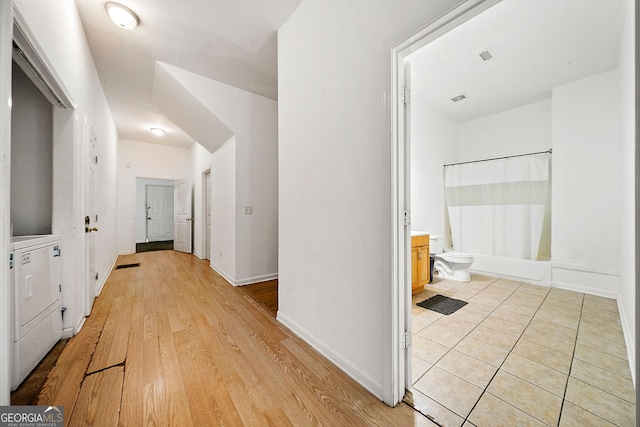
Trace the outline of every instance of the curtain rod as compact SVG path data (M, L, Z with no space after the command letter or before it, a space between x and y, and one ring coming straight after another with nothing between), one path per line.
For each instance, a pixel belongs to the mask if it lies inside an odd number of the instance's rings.
M475 163L488 161L499 160L518 157L535 155L540 154L552 154L552 149L548 149L550 150L545 151L523 154L494 158L479 160L463 162L458 163L446 164L443 166L445 167L458 165Z

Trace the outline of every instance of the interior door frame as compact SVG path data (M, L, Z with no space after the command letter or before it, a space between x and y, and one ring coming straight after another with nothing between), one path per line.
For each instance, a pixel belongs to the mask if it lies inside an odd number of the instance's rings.
M211 239L211 235L208 231L208 226L207 209L211 204L211 198L209 194L208 187L208 182L207 178L211 179L211 167L209 167L202 172L202 219L202 232L203 240L202 244L203 254L202 258L211 261L211 256L207 249L208 247L210 248Z
M11 42L13 31L12 2L0 2L0 39L2 43L0 47L0 73L3 77L0 82L0 181L4 183L10 182L11 118L11 111L10 102L11 98L12 46ZM10 323L10 317L11 307L9 291L10 277L9 264L3 261L0 265L0 405L5 406L10 404L10 350L11 346ZM0 190L0 242L0 257L4 260L9 259L10 233L10 185L1 185Z
M386 44L385 49L390 55L387 81L385 91L385 108L390 119L387 123L388 134L391 135L392 165L391 217L392 277L388 307L385 311L385 317L391 319L391 332L385 335L385 370L383 374L383 400L388 404L394 406L402 400L406 390L411 387L411 286L410 207L410 153L409 124L402 95L403 89L409 86L408 74L405 68L405 57L494 5L502 0L468 0L445 12L440 16L416 28L409 29L406 34Z

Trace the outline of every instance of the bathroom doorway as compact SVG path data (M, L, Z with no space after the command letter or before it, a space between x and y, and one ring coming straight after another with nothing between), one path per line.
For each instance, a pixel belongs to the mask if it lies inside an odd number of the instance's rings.
M564 186L556 185L564 171L574 168L587 182L592 174L581 170L575 156L556 157L556 152L572 153L583 152L558 135L575 133L566 117L584 120L576 104L583 100L580 105L602 105L587 96L599 87L605 95L615 92L617 56L591 62L589 56L582 58L580 46L592 43L611 43L605 51L618 51L620 21L624 20L626 2L594 3L587 9L569 1L562 11L552 2L523 2L519 0L466 2L397 45L393 50L392 121L396 158L394 211L396 215L394 242L395 289L399 289L396 336L399 341L404 338L407 349L398 355L399 376L396 391L400 395L412 379L411 346L412 329L411 316L409 243L411 229L444 235L444 248L452 245L444 202L446 192L442 167L447 164L473 162L554 150L554 203L570 199L578 205L585 203L586 197L576 193L575 179L564 181ZM520 282L550 284L550 275L539 281L531 280L538 270L525 268L526 264L515 257L507 257L517 261L517 266L505 275L497 268L489 271L474 261L474 270L493 276L511 278ZM579 243L580 237L556 234L554 245L563 237L565 247ZM584 160L595 163L600 152L594 142L592 152L585 151ZM615 118L599 115L598 121L615 129ZM550 273L550 249L545 260L538 251L535 262L548 263ZM553 19L545 20L549 10L554 10ZM430 95L438 95L437 99L426 97L426 86ZM560 38L565 49L557 49ZM455 251L470 252L453 245ZM531 90L543 81L546 86ZM542 56L530 54L537 51L546 53ZM499 256L487 254L494 262ZM554 224L558 224L559 216L554 216ZM554 265L554 275L561 267ZM554 212L561 211L555 204Z
M412 316L411 277L412 271L411 256L412 204L411 194L412 184L417 185L412 180L411 156L412 124L417 118L412 116L412 81L415 76L408 59L410 55L498 3L501 0L476 0L467 2L418 31L393 48L393 80L391 89L392 97L392 130L396 163L393 180L395 190L393 203L394 221L394 248L393 263L396 267L394 278L398 308L394 324L393 341L397 341L400 351L396 358L397 377L392 379L394 396L393 400L400 401L412 384Z

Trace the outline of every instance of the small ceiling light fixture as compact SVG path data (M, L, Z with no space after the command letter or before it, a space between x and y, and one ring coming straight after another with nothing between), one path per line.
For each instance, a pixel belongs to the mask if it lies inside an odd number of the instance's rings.
M456 102L463 101L461 100L468 99L468 95L464 93L462 93L458 95L452 98L451 97L451 101Z
M151 128L150 131L156 136L162 136L166 133L165 132L163 129L159 128Z
M105 8L111 20L118 26L124 29L133 30L139 24L139 20L136 14L131 10L125 6L117 3L111 2L105 3Z

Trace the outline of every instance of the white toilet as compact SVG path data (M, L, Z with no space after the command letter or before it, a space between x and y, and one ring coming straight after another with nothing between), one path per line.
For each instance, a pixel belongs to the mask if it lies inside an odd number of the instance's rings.
M434 259L434 268L442 278L449 279L461 282L470 282L470 277L469 268L472 264L474 260L473 255L459 252L443 252L442 248L443 244L441 235L430 235L430 252L432 252Z

